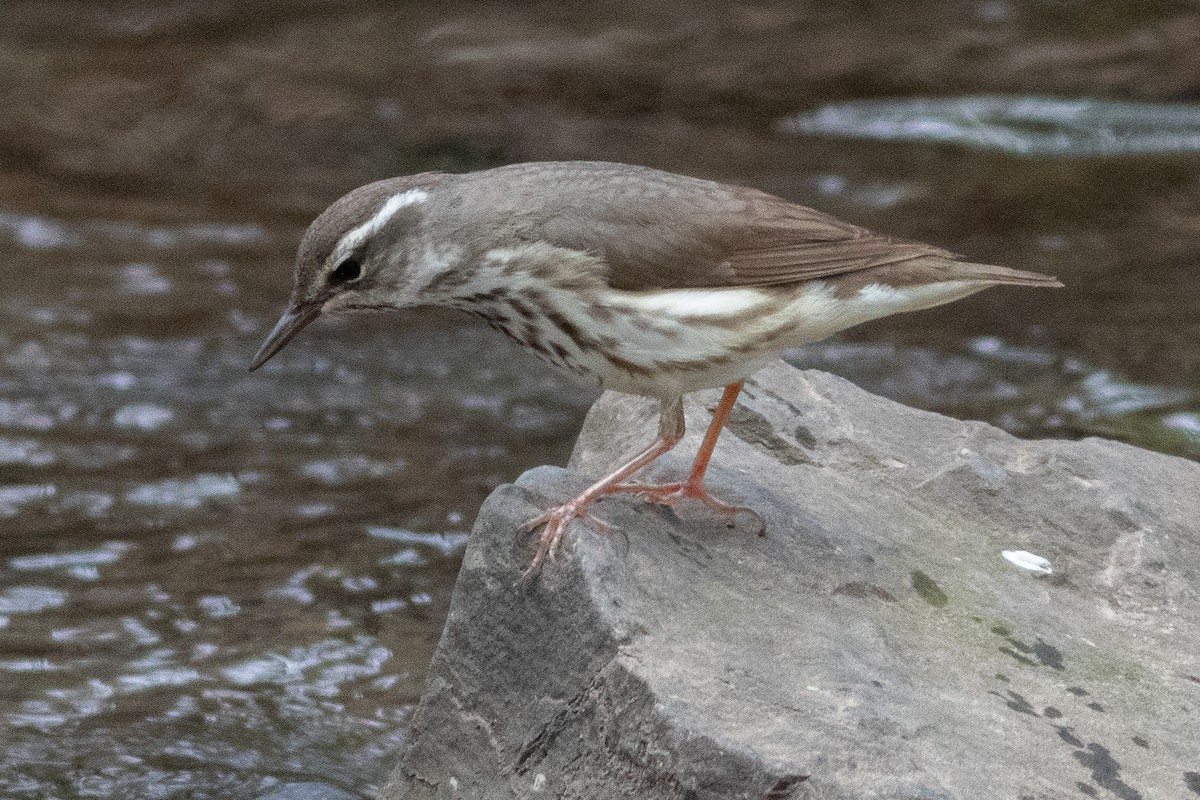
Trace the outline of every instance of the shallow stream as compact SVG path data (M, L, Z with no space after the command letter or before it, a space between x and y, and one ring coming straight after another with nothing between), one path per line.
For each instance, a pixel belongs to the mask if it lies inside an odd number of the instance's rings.
M394 763L442 623L467 532L486 493L534 465L564 462L594 392L571 385L470 318L430 312L318 322L263 370L249 376L245 365L287 298L291 254L307 216L216 194L161 211L155 193L125 186L113 196L52 166L41 169L10 158L0 180L0 257L6 286L0 300L0 796L7 798L250 798L281 782L318 781L367 797ZM868 142L755 131L730 162L712 148L682 154L629 140L622 123L587 134L616 144L598 153L757 185L879 229L927 239L982 259L1057 274L1069 287L1058 291L995 290L947 308L880 322L790 356L799 364L829 370L903 402L1000 425L1021 436L1105 436L1200 459L1200 297L1195 278L1200 246L1200 159L1183 155L1077 159L1019 159L936 144ZM569 154L506 139L460 151L436 145L407 157L413 169ZM217 162L214 181L245 186L246 162ZM54 39L26 50L68 61Z

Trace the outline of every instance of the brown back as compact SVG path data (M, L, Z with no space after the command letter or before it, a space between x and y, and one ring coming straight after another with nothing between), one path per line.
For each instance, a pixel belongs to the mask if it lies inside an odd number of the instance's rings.
M511 243L523 240L540 240L601 255L610 269L606 279L612 287L630 290L786 284L920 258L958 258L940 248L881 235L760 191L633 166L600 162L545 162L515 165L459 176L437 191L454 193L453 209L443 212L465 224L472 218L485 230L496 230Z

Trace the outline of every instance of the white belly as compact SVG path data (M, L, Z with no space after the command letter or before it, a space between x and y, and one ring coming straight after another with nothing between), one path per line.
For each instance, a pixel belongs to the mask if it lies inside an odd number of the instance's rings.
M988 287L977 281L957 281L898 288L872 284L847 297L837 298L833 286L816 280L785 294L778 289L693 289L635 293L609 290L596 299L614 313L602 327L605 340L615 344L615 361L596 353L584 354L582 364L607 389L659 397L672 397L687 392L727 385L749 376L786 349L822 339L846 328L895 313L926 308L952 301Z

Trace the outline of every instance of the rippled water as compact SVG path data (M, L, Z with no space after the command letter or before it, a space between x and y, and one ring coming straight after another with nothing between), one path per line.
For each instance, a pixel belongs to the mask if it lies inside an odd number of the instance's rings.
M270 248L295 236L295 230L199 222L170 228L8 213L1 218L0 246L21 275L55 274L55 280L19 280L0 308L0 712L6 766L0 784L3 797L248 797L281 781L315 779L366 795L392 764L442 623L462 546L475 509L490 489L532 465L563 460L592 393L566 384L474 324L434 314L321 323L258 374L246 375L245 364L282 300L287 263ZM913 404L996 422L1023 436L1110 434L1200 456L1200 416L1193 391L1136 384L1049 346L1016 346L996 336L964 336L940 350L892 343L831 342L791 354L794 361L847 375L868 388Z
M420 87L398 87L355 47L392 17L347 22L333 6L276 0L270 20L229 22L229 6L160 4L138 21L80 6L82 28L41 49L0 29L0 57L14 71L52 63L30 95L52 91L57 111L105 112L107 134L62 123L41 162L23 162L34 115L0 122L0 489L0 798L251 798L280 783L314 780L367 798L393 765L443 621L467 530L485 494L530 466L564 462L593 392L569 384L470 319L431 313L319 321L263 369L249 376L246 364L284 304L294 246L309 213L343 186L393 172L534 157L607 157L753 184L885 231L932 241L985 260L1058 274L1069 288L1054 292L999 289L941 309L875 323L789 356L906 403L998 424L1021 436L1104 436L1200 459L1200 296L1191 290L1200 249L1200 159L1018 160L923 146L819 140L685 119L688 103L660 117L616 102L586 60L634 38L596 39L583 49L509 32L520 47L491 46L492 27L417 25L423 46L449 42L440 70L473 69L481 87L516 83L497 110L489 89L435 97L447 126L479 113L478 129L508 131L473 147L440 137L421 147L398 146L377 126L418 124ZM229 131L235 132L193 159L192 142ZM213 124L176 135L172 114ZM299 108L330 125L290 128ZM144 29L177 47L165 59ZM31 2L20 7L28 31L38 17ZM746 10L737 35L760 22ZM743 103L731 71L729 103Z
M0 732L4 755L0 797L242 797L299 775L364 793L391 767L441 625L468 526L485 493L523 467L562 457L590 396L512 360L505 344L482 332L432 316L409 327L322 323L307 341L251 377L245 367L285 288L279 280L263 302L235 275L260 258L272 237L290 240L295 232L199 223L175 227L6 214L0 220L0 248L21 275L56 274L55 281L21 280L0 308ZM287 265L275 255L273 277L283 279Z
M828 343L788 353L788 360L799 367L816 368L846 376L870 391L912 405L964 419L982 419L1026 438L1077 438L1101 436L1194 459L1200 459L1200 390L1139 384L1106 369L1097 368L1076 357L1058 355L1047 349L1014 346L993 335L969 338L946 352L889 343Z
M1193 103L1136 103L1099 100L1014 96L974 96L953 98L852 101L794 115L780 122L780 129L787 132L885 140L934 142L984 150L993 150L1021 156L1056 156L1072 157L1188 153L1200 150L1200 106Z

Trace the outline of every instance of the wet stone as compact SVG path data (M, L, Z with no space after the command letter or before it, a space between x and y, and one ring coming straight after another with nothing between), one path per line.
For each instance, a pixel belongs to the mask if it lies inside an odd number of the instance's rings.
M243 3L34 1L4 4L0 27L0 798L155 796L163 800L244 800L266 790L263 775L371 792L391 765L434 646L464 545L375 535L371 527L460 534L491 489L536 464L561 463L590 401L477 319L421 313L323 320L252 377L245 362L277 319L302 226L343 190L386 175L588 155L751 184L882 231L1061 276L1069 290L1035 295L997 290L804 349L812 364L919 408L988 421L1024 437L1101 435L1200 459L1193 284L1200 227L1186 223L1197 204L1196 159L954 159L952 170L938 148L765 135L772 119L858 93L903 96L906 86L953 97L967 92L1123 97L1195 97L1194 12L1183 4L693 4L686 19L622 2L578 5L568 25L537 4L395 4L268 0L248 14ZM955 564L910 563L943 586L952 602L943 610L922 603L902 577L886 584L855 575L820 588L851 620L893 605L949 635L969 605L948 576ZM1015 616L1011 635L1060 647L1069 674L1111 712L1024 686L1030 671L1046 670L1034 654L990 652L979 673L1072 717L1119 715L1069 644ZM795 425L756 422L741 427L750 445L770 436L781 469L867 455L837 419L816 420L793 395ZM1170 559L1156 591L1139 587L1136 507L1114 504L1132 535L1112 576L1114 612L1146 626L1178 592ZM985 461L960 464L943 482L983 484L1000 477ZM1036 524L1016 531L1008 546L1062 559L1038 547ZM811 563L839 562L834 536L809 553ZM673 546L700 553L688 529L669 526ZM1056 463L1044 451L1019 459L1027 471ZM807 792L784 774L764 792ZM811 514L775 522L784 529L810 530ZM908 785L904 797L935 797L927 782ZM1185 691L1200 684L1194 667L1176 673ZM1099 674L1137 674L1136 663L1106 666Z
M985 424L963 422L886 401L827 374L777 365L754 377L746 400L760 436L722 438L710 473L713 492L766 513L767 537L729 529L696 508L665 516L627 496L606 501L595 512L611 528L608 536L576 524L565 552L531 584L519 582L534 543L512 533L536 512L577 492L616 459L653 434L653 415L643 400L609 395L592 408L568 471L540 467L488 498L469 541L449 615L402 758L381 800L469 797L658 798L936 798L1112 796L1126 800L1181 796L1180 775L1194 775L1199 705L1176 668L1200 648L1200 604L1187 581L1199 571L1200 464L1110 442L1021 441ZM1104 507L1117 490L1156 522L1153 558L1129 559L1125 529ZM813 433L812 461L781 465L771 442L799 423ZM967 482L938 480L966 447L988 474L1002 470L1005 479L971 490ZM687 408L689 429L681 454L697 446L711 397L700 394ZM1035 553L1072 581L1023 569L1002 555L1015 548ZM686 455L665 459L650 476L669 481L687 469ZM1111 603L1114 590L1133 600L1170 589L1173 604ZM854 449L836 443L847 429L854 430ZM1120 571L1108 569L1116 553L1124 559ZM1154 730L1153 748L1136 732Z

